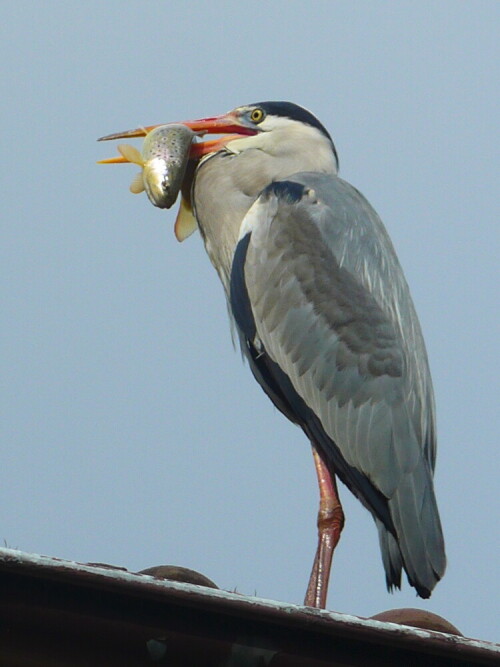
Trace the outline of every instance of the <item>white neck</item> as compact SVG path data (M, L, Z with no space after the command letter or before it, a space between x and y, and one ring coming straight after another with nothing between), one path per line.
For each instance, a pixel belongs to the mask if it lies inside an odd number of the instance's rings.
M230 142L226 145L226 150L235 154L239 154L250 149L257 149L278 160L282 159L284 163L278 167L280 172L289 172L281 177L300 171L312 171L337 174L338 166L331 142L321 131L314 127L288 119L275 117L272 121L272 131L264 131L252 136L241 137Z
M274 118L272 131L236 139L228 143L224 150L210 156L201 162L197 169L193 186L193 201L195 213L210 259L217 270L227 292L229 288L229 282L232 260L242 220L263 189L274 181L288 178L299 172L316 172L337 174L337 164L330 140L318 129L287 119Z

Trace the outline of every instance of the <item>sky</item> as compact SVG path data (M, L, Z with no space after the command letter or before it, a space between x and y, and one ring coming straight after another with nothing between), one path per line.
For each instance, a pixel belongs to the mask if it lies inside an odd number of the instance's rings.
M436 491L447 544L448 571L428 601L420 600L405 581L402 592L387 594L375 527L369 514L344 487L340 488L347 523L334 562L327 608L364 617L398 607L422 607L447 618L466 635L497 642L500 611L498 404L498 165L498 38L500 3L485 1L386 2L281 1L263 3L150 1L20 2L3 7L0 43L0 120L3 131L1 279L0 540L10 548L84 562L106 562L135 571L164 563L196 569L227 590L301 604L316 545L317 488L310 448L305 436L273 408L232 345L223 291L197 234L180 245L172 232L177 208L165 212L127 191L136 167L96 165L96 160L115 155L115 145L95 143L99 136L139 126L213 115L258 100L289 100L308 107L330 131L340 156L341 176L365 194L386 224L408 280L424 332L436 394L438 425Z

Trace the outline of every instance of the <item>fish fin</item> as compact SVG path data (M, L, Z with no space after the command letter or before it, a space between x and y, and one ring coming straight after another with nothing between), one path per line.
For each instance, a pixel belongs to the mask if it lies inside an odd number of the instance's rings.
M144 191L143 173L141 170L134 178L129 188L132 193L135 194L139 194Z
M133 146L126 144L121 144L117 146L118 150L124 158L128 161L132 163L138 164L140 166L144 166L144 161L141 154L138 149Z
M174 228L176 238L180 242L184 241L187 238L199 227L193 213L190 203L182 195L180 205Z

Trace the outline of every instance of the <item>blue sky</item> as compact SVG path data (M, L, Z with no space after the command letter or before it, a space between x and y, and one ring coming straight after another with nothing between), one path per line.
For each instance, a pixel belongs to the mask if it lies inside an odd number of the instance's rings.
M19 2L3 9L0 46L3 141L1 279L2 292L0 538L13 548L82 561L107 562L136 570L159 564L175 564L198 569L223 588L296 603L302 602L314 552L317 491L310 449L302 433L276 412L232 348L223 293L197 234L179 246L173 235L174 211L159 211L127 189L135 171L129 166L101 167L94 161L115 154L115 146L94 142L101 135L133 127L221 113L237 105L267 99L291 100L311 109L332 134L340 157L341 175L364 193L386 223L404 268L424 330L436 392L439 442L436 485L447 544L449 569L429 601L418 600L408 586L392 596L386 592L375 527L368 513L342 488L347 524L335 557L328 607L365 617L394 607L421 606L446 617L467 635L498 641L499 600L498 461L498 143L498 34L500 6L497 2L328 2L212 3L130 2Z

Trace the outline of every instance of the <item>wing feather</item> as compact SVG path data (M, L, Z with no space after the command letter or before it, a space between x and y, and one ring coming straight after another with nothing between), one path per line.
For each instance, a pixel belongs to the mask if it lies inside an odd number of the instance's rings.
M445 570L444 545L431 479L435 453L433 395L425 348L409 291L390 241L376 213L356 190L336 177L315 174L294 175L293 191L281 182L266 189L251 209L251 224L242 268L247 298L250 305L258 347L270 360L266 373L280 368L291 385L284 402L291 401L290 392L295 392L317 419L314 426L305 428L300 418L294 417L310 435L315 433L332 467L374 514L377 521L388 585L397 585L402 560L409 578L420 594L426 597ZM366 478L387 501L391 520L382 520L369 499L370 490L361 480ZM339 471L339 453L346 465L360 472L362 477ZM284 396L288 391L281 382L279 392ZM383 535L383 530L393 532L393 538ZM395 553L394 538L402 554Z

